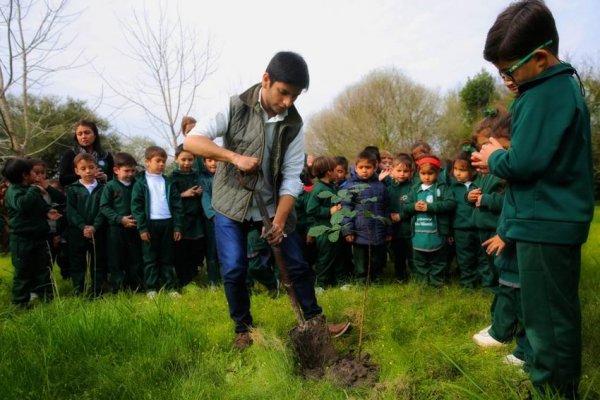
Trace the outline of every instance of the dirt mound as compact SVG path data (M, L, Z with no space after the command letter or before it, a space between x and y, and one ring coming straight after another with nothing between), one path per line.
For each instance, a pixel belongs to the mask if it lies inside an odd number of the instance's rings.
M373 386L378 382L380 369L378 365L370 361L370 356L365 354L359 358L351 354L340 358L328 367L325 374L326 378L333 381L340 386L353 387Z

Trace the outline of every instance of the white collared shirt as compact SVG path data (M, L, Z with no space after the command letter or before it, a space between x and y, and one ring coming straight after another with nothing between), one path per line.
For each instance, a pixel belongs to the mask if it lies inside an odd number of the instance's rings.
M156 220L167 219L172 218L168 203L165 178L162 174L152 174L146 171L145 174L150 196L150 202L149 206L150 214L150 220Z

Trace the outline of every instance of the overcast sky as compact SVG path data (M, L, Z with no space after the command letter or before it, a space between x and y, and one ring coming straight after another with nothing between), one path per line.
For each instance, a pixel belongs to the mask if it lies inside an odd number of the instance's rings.
M307 61L311 76L310 90L298 99L297 106L307 120L311 114L330 106L335 96L376 68L395 67L415 81L442 93L459 86L483 68L494 70L481 57L487 31L497 15L510 2L498 0L298 0L292 1L244 0L168 0L169 11L197 29L199 45L203 45L209 35L216 57L216 72L206 80L200 92L193 115L200 115L213 107L216 100L238 92L258 81L272 55L281 50L291 50L302 54ZM82 11L64 35L74 37L65 58L80 54L81 68L54 75L49 86L44 89L47 93L84 99L91 105L96 104L103 94L103 103L98 110L101 115L107 116L115 128L127 134L152 135L150 126L139 111L133 108L116 111L111 106L121 103L110 96L110 92L93 69L103 71L106 76L118 76L123 79L133 79L140 68L121 54L127 49L118 19L127 20L134 9L141 10L144 2L140 0L78 0L72 2L71 9ZM560 53L576 62L587 57L600 63L600 0L546 0L557 21L560 38ZM159 0L146 1L147 9L152 10Z

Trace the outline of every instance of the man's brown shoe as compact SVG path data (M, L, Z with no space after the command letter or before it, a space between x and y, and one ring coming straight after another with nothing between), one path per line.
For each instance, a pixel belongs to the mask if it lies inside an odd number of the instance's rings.
M252 345L253 341L251 337L249 332L240 332L242 333L238 333L234 341L233 346L239 350L242 351Z
M335 338L336 338L346 333L351 326L351 322L345 322L341 323L333 324L328 324L328 331L331 336Z

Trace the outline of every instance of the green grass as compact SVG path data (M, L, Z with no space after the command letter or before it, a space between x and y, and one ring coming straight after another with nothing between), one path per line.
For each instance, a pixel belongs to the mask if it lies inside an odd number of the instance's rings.
M70 284L58 278L59 298L49 304L40 304L28 312L10 306L11 269L10 260L4 256L0 262L0 399L363 399L525 399L530 388L527 377L516 368L502 364L501 359L511 348L483 350L472 343L471 335L489 323L490 296L480 291L467 291L454 285L438 290L413 284L404 285L390 284L370 287L367 309L364 348L381 368L380 382L375 388L345 389L327 381L306 381L298 376L296 363L290 348L287 333L296 323L286 297L272 300L264 292L253 296L252 308L256 323L255 345L242 354L231 349L233 333L223 292L192 286L177 301L163 295L152 301L141 295L117 295L93 302L70 296ZM597 336L600 319L600 239L600 220L597 216L585 248L580 292L583 312L583 373L581 392L588 399L600 399L600 341ZM363 291L356 289L346 292L332 288L320 296L319 300L330 320L358 319ZM358 328L335 341L341 353L358 347Z

